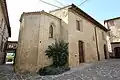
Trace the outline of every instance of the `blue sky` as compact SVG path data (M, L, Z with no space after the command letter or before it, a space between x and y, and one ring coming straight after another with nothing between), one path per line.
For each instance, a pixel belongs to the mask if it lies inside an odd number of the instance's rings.
M101 22L105 21L104 20L116 17L119 17L120 15L120 0L90 0L84 4L80 7L82 9L90 15L92 16L97 20Z
M20 25L19 21L20 15L24 12L39 11L43 10L48 11L55 9L56 8L49 5L43 3L38 0L7 0L8 9L9 15L10 23L12 30L12 37L8 40L13 41L19 40L18 39L18 37ZM87 2L80 6L78 7L80 8L90 15L91 16L98 21L103 24L104 20L116 17L120 17L120 0L88 0ZM69 5L73 3L76 5L82 4L81 3L85 0L56 0L64 4L65 5ZM61 5L54 0L43 0L56 5L62 7Z
M80 6L78 7L80 8L90 15L94 18L102 23L104 22L104 20L116 17L120 17L120 0L88 0L87 2ZM66 2L69 1L74 1L73 4L74 2L77 6L78 5L85 0L66 0ZM71 3L73 2L69 2Z

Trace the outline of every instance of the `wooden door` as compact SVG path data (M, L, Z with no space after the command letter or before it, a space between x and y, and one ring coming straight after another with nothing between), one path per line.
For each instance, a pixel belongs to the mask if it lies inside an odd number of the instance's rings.
M104 45L104 54L106 60L107 58L107 54L106 45Z
M78 41L78 45L79 53L79 63L83 63L84 61L84 43L82 41Z
M120 58L120 47L117 47L114 49L115 55L116 58Z

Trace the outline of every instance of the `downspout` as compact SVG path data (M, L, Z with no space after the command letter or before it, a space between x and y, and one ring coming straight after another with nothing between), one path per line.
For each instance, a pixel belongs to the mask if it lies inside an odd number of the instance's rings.
M60 35L59 40L60 40L64 39L61 37L63 36L62 33L62 27L63 29L62 24L62 20L60 18Z
M95 29L95 33L96 43L96 47L97 51L98 61L100 61L100 56L98 46L98 40L97 35L96 26L93 28Z

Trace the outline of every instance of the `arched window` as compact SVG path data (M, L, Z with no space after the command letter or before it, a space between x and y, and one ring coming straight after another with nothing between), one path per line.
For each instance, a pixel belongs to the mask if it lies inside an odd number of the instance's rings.
M53 27L54 26L50 25L49 30L49 38L53 38Z

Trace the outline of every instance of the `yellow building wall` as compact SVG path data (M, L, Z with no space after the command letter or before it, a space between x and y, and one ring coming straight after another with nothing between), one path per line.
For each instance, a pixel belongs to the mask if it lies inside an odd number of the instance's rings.
M84 42L84 48L85 62L88 62L97 61L97 55L96 44L95 33L94 29L95 25L94 25L85 19L81 16L77 14L72 11L69 11L68 16L68 24L69 28L68 32L69 36L68 34L69 49L69 63L71 67L74 67L79 66L80 62L79 64L79 56L78 41L80 40ZM76 20L82 20L82 25L83 31L78 31L76 28Z
M20 30L19 36L18 47L16 57L15 64L15 68L16 72L26 72L28 71L33 72L37 71L41 68L45 66L47 66L51 64L52 64L51 58L50 60L45 54L45 50L47 49L48 45L49 45L55 42L55 38L56 40L60 40L61 36L60 26L63 24L60 19L52 16L46 15L43 13L41 14L25 14L22 19ZM49 28L52 23L53 27L53 30L54 28L53 35L54 33L53 38L49 38Z
M67 16L64 16L64 12L62 9L61 14L62 15L58 15L58 11L50 14L54 14L55 16L50 16L52 15L42 13L38 14L25 14L22 19L20 30L18 45L18 47L16 57L16 62L15 67L16 71L18 71L23 72L28 71L32 72L37 71L41 68L48 65L52 64L52 61L45 55L45 51L49 45L55 42L55 39L60 40L60 39L64 40L69 43L69 63L70 67L76 67L80 65L79 60L79 53L78 42L79 40L84 42L84 48L85 62L93 62L98 60L97 49L95 32L95 28L96 28L97 38L98 47L98 51L100 55L100 60L104 60L105 59L104 52L104 44L107 44L107 42L105 38L103 41L102 36L102 32L104 32L106 38L106 32L101 29L83 17L71 10L66 10ZM76 20L81 20L82 22L82 31L78 31L76 28ZM53 33L54 34L53 38L49 38L49 28L52 23L53 27L54 30ZM59 18L54 17L56 16L59 17ZM58 19L61 18L63 19ZM64 19L66 20L61 20Z

